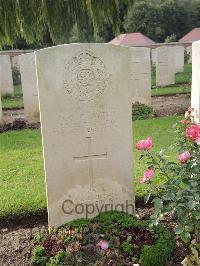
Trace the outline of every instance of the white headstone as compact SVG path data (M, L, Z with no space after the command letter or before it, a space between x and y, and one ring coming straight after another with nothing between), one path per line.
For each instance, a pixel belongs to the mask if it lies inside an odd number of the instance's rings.
M150 48L138 47L133 47L132 50L132 58L131 56L132 64L132 93L133 91L132 97L132 101L133 103L137 102L148 105L151 105L151 65L150 52Z
M195 123L200 123L200 41L195 41L197 42L193 42L192 47L192 84L191 103L191 107L194 108L195 112L194 113L194 117Z
M0 55L0 89L2 96L8 94L13 95L14 93L13 82L12 78L12 74L11 65L10 56L6 55Z
M156 53L156 49L151 49L151 56L152 64L155 65L156 65L156 60L157 56Z
M43 142L48 201L49 226L59 226L67 221L88 216L93 217L101 211L116 209L131 213L134 213L134 195L132 175L132 165L133 157L132 148L131 89L131 48L116 46L109 44L70 44L45 49L36 52L36 59Z
M12 57L11 58L11 63L12 67L18 69L16 70L20 71L19 60L19 56L14 56Z
M156 48L157 61L156 62L156 86L165 86L173 84L175 84L175 69L174 56L174 52L173 47L165 46L164 47L160 47Z
M176 73L181 72L185 71L184 70L184 47L180 46L175 46L173 47L174 51L175 65L175 71Z
M23 94L23 98L25 113L26 120L30 123L36 123L40 121L39 104L38 98L37 81L36 70L35 57L34 53L28 53L30 54L26 54L19 56L20 71L21 75L21 79Z

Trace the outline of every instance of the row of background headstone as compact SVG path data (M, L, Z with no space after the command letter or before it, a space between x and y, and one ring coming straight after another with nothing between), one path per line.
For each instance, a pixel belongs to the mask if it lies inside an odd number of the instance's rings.
M132 86L132 102L140 102L149 105L151 104L151 67L150 52L150 48L142 48L144 47L139 48L135 47L136 48L131 48L132 50L131 66L132 68L131 82ZM26 120L30 123L35 123L39 122L39 112L37 85L37 79L35 63L35 57L34 53L30 53L32 54L27 54L19 56L19 61L21 76L22 87L23 91L24 105Z
M176 46L172 47L168 46L163 46L151 50L145 47L133 47L132 68L132 92L133 90L132 98L133 102L139 102L147 105L151 105L151 62L154 63L155 57L156 54L156 86L163 86L170 85L175 83L175 73L183 71L184 65L184 48L180 46ZM28 123L35 123L39 122L39 109L37 87L37 83L34 53L12 57L12 63L15 67L20 68L25 114ZM13 86L10 59L9 55L0 55L0 86L2 95L8 94L13 95L14 91Z

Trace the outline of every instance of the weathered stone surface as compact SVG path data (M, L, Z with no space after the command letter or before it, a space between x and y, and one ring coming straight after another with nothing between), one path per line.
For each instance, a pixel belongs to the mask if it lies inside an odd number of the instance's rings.
M133 47L132 50L132 55L131 59L132 65L132 93L133 91L132 98L132 103L139 102L147 105L151 105L151 65L150 52L150 48L138 47Z
M19 56L15 56L11 57L11 64L12 68L14 68L18 70L19 71L20 71L19 60Z
M156 48L152 49L151 50L151 56L152 64L155 65L156 65L156 57L157 59L156 52Z
M196 123L200 123L200 41L195 41L197 42L193 42L192 47L192 83L191 102L191 107L194 108L195 112L194 113L194 118Z
M163 47L156 48L156 54L157 58L156 63L156 86L164 86L168 85L175 84L175 69L174 56L174 52L173 47L167 46Z
M48 201L49 225L54 226L60 225L67 221L83 217L93 217L101 211L113 209L123 210L133 214L134 202L134 195L132 179L132 163L133 159L131 108L132 91L131 84L131 48L116 46L108 44L70 44L45 49L36 52L36 58L42 130ZM127 203L133 205L127 207Z
M185 71L184 70L184 47L180 46L175 46L173 47L174 51L175 65L175 71L176 73L181 72Z
M37 85L36 66L35 61L35 57L34 53L28 53L30 54L26 54L19 56L18 55L19 60L21 77L22 86L23 94L23 98L25 113L26 120L30 123L36 123L40 121L39 105L38 96Z
M14 94L13 82L12 78L12 74L10 58L8 55L1 55L0 58L0 87L1 95L9 94L12 95Z

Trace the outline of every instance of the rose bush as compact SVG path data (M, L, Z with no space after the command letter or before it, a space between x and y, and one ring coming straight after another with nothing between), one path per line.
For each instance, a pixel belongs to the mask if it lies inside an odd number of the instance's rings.
M158 153L152 151L153 143L152 139L149 137L144 143L144 140L140 141L136 144L136 148L141 151L140 160L145 160L148 170L140 180L141 185L145 183L149 185L149 194L146 199L147 202L152 194L154 195L153 200L155 212L152 216L152 224L157 225L162 218L163 220L166 214L172 214L177 220L177 225L175 229L175 233L180 236L183 241L188 243L195 239L196 243L200 243L200 125L193 124L192 114L193 110L190 108L186 113L185 119L175 125L177 138L176 142L172 145L173 150L177 150L177 161L169 160L164 154L163 150ZM162 176L163 183L159 185L153 184L157 176ZM151 144L147 146L148 140L151 140Z

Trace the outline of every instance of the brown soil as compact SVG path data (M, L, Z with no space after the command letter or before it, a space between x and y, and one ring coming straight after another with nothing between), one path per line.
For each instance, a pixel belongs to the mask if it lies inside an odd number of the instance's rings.
M6 124L8 123L12 123L14 120L19 119L23 119L25 118L24 113L24 109L14 109L4 110L3 108L3 117Z
M184 114L184 112L189 108L187 107L191 106L191 98L190 94L175 94L177 95L166 96L162 96L152 97L152 106L153 108L156 112L157 116L167 116L179 114Z

